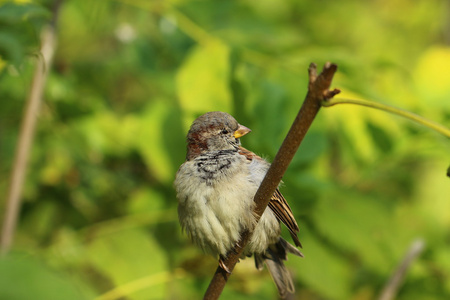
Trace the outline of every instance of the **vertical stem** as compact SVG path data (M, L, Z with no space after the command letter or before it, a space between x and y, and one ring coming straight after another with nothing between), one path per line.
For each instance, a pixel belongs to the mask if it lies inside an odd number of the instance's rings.
M41 33L41 49L42 57L37 63L30 91L25 109L15 156L8 195L6 203L6 207L1 236L1 254L4 255L8 253L12 243L15 231L21 204L21 197L29 155L32 144L39 110L42 99L43 90L50 67L54 52L55 46L55 34L53 26L46 26Z

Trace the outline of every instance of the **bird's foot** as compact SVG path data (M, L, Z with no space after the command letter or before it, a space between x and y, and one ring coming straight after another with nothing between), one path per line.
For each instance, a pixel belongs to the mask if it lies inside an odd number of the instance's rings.
M224 262L224 258L221 256L219 260L219 265L223 270L229 274L231 274L231 272L227 266L226 266Z

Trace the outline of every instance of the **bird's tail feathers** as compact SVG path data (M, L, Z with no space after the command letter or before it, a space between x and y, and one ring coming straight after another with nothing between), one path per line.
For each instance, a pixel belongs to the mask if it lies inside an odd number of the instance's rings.
M284 299L295 292L295 287L291 275L288 270L284 265L283 260L287 260L287 253L291 253L297 256L303 257L303 254L299 250L282 238L280 237L279 241L275 244L271 245L264 254L255 254L255 264L257 269L260 270L263 268L263 263L265 262L272 277L277 287L280 297Z

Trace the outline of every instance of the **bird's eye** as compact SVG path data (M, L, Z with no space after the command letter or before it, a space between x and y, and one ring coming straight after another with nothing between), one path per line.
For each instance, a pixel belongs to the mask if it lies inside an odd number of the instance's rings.
M221 132L223 134L227 134L230 132L226 129L222 129Z

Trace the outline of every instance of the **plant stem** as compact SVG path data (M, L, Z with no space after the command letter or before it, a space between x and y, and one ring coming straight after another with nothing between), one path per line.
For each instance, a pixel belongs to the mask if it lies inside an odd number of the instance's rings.
M36 124L45 84L50 68L56 46L56 37L54 23L56 16L56 10L52 25L45 26L42 30L41 35L41 51L42 57L37 63L25 110L16 151L8 194L7 198L4 218L1 235L0 246L0 251L2 255L6 255L9 251L12 244L21 205L21 197L29 156L33 141ZM57 1L58 8L61 1Z
M425 246L425 242L421 239L416 239L411 245L408 251L402 261L399 265L394 271L391 277L384 287L378 299L379 300L391 300L396 298L399 289L401 284L405 277L407 272L411 265L424 250Z
M418 115L405 110L388 105L367 100L354 99L340 98L334 98L332 99L327 99L322 101L322 106L327 107L333 106L339 104L354 104L373 108L381 110L401 116L411 120L420 124L436 131L442 134L448 138L450 138L450 130L442 125Z

